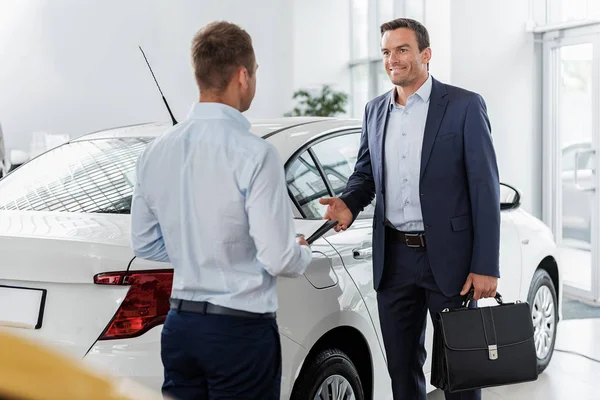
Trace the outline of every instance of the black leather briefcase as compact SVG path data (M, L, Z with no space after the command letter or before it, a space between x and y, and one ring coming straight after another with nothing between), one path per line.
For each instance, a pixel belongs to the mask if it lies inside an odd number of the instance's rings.
M453 310L445 310L434 317L434 341L432 355L432 368L431 385L446 391L454 392L533 381L538 378L537 361L534 339L534 333L530 307L527 303L503 303L501 296L497 294L496 299L499 305L492 307L468 308L473 296L472 290L466 297L461 308Z

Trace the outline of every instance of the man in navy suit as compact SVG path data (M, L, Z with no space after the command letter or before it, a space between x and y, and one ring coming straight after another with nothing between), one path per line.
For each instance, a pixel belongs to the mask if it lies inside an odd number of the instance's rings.
M422 369L426 356L424 345L427 309L432 316L446 308L458 308L472 287L475 300L495 296L499 271L500 209L498 169L484 99L478 94L438 82L428 72L431 51L427 29L417 21L401 18L381 25L381 43L384 67L396 89L374 99L366 105L360 147L356 166L344 192L339 198L323 198L320 203L329 205L324 218L338 221L337 231L347 229L364 207L376 199L373 227L373 263L374 285L377 291L380 320L394 396L398 400L426 399L426 384ZM446 399L480 399L482 393L478 390L454 394L446 393Z

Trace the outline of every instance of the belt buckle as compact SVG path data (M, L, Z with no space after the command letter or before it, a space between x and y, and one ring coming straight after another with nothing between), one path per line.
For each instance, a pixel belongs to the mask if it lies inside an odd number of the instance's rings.
M423 235L419 233L405 233L405 243L407 247L412 248L420 248L425 246L424 242ZM413 238L417 236L420 240L420 244L415 244L417 245L411 244L409 243L408 238Z

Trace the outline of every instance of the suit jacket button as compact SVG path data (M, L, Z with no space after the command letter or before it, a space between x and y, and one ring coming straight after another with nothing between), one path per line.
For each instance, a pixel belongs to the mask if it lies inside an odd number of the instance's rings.
M380 192L383 196L385 194L385 190L383 189L381 189Z

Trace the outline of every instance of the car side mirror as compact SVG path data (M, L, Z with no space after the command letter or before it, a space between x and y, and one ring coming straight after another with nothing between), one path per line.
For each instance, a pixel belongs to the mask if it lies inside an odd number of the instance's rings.
M517 209L521 204L521 195L519 191L515 188L509 185L502 183L500 185L500 209L503 210Z
M30 160L29 154L22 150L13 149L10 153L10 167L9 171L11 171L17 168L23 164L24 164Z

